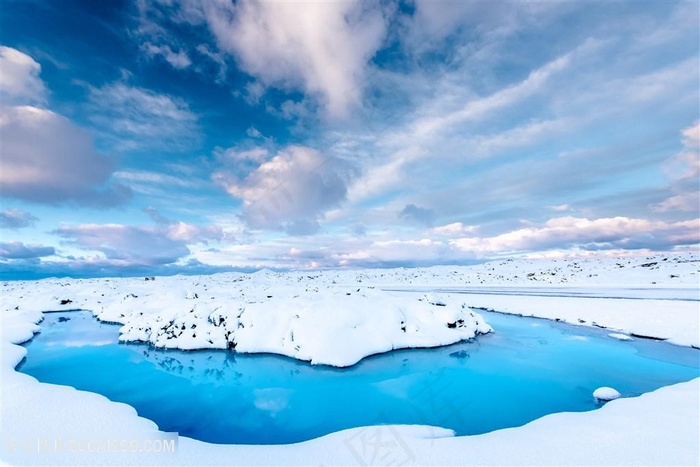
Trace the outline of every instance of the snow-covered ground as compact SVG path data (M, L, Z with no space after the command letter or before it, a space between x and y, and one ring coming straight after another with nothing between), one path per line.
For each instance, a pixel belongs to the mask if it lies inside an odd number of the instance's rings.
M365 356L397 348L445 345L491 330L474 307L561 320L575 324L611 328L611 332L661 338L682 345L700 346L697 255L683 254L630 259L544 260L509 260L472 266L411 269L238 274L230 273L207 276L76 280L64 279L2 283L2 460L11 464L288 464L307 465L334 464L384 465L411 464L647 464L698 465L700 457L700 431L698 427L700 380L665 388L638 398L617 400L591 413L551 415L523 427L470 437L453 437L447 429L390 426L357 428L290 446L219 446L181 438L177 454L78 452L33 449L9 443L38 439L133 439L138 433L154 434L156 425L138 417L132 408L89 393L42 383L13 370L26 351L16 344L31 338L44 310L89 309L100 319L122 323L121 340L142 340L158 346L188 349L233 347L243 352L273 352L317 363L348 366Z

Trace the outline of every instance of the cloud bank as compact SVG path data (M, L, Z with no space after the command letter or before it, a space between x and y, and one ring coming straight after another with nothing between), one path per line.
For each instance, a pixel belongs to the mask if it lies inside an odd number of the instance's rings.
M130 190L121 185L108 183L108 179L117 166L118 160L96 153L91 135L64 117L49 110L31 105L3 105L0 109L0 131L3 137L0 165L0 188L4 196L40 203L55 204L71 200L80 204L105 207L121 204L131 196ZM5 47L1 50L3 56L3 93L8 95L11 103L37 101L44 91L44 86L38 76L40 68L34 59L16 50Z

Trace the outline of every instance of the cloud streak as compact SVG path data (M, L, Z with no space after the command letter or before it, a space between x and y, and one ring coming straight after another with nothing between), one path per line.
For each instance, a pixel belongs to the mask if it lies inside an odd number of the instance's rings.
M451 240L451 244L460 250L482 255L541 251L555 248L610 249L614 248L631 249L649 248L662 250L672 248L676 245L688 245L700 243L700 219L672 223L623 217L592 219L569 217L550 218L543 226L523 228L491 237L476 237Z
M12 260L40 258L54 255L56 250L52 247L33 244L25 244L21 242L14 241L12 242L0 242L0 258Z
M33 226L39 219L28 212L13 208L11 209L6 209L0 213L0 227L7 229L18 229Z
M98 88L89 87L88 104L91 120L101 136L109 141L113 147L123 151L140 149L183 150L198 145L200 138L197 116L189 109L188 104L182 99L120 82L115 82Z

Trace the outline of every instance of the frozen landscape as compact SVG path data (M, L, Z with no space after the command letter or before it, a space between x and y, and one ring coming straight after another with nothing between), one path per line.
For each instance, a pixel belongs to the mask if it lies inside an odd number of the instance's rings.
M0 465L381 465L700 465L700 2L687 0L640 1L362 0L325 1L217 0L0 0L0 308L1 330Z
M536 260L520 259L490 262L473 266L383 270L275 272L265 270L250 274L76 280L62 279L2 283L3 351L3 433L23 440L60 433L64 438L110 438L157 431L155 423L138 417L132 408L89 393L39 382L13 370L26 353L19 345L41 329L42 311L89 310L100 320L121 323L120 341L144 342L157 347L188 349L218 348L243 353L275 353L317 364L350 367L366 356L403 348L441 346L495 332L478 312L483 309L564 321L575 326L607 328L612 339L657 339L688 347L700 347L700 317L698 311L698 255L685 253L621 259ZM214 445L180 437L177 454L43 452L3 451L3 461L10 464L294 464L298 465L343 464L463 464L467 459L473 464L640 464L694 465L700 452L698 419L699 379L636 397L617 399L592 412L552 414L521 427L472 436L455 436L452 431L433 427L389 425L353 428L297 444L276 446ZM368 436L384 438L380 452L369 452ZM612 398L610 388L602 388L599 397Z

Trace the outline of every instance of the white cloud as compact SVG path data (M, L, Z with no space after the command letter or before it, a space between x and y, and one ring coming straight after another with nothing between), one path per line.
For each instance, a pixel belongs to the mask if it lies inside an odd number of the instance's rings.
M183 174L173 175L163 172L158 172L143 170L121 170L113 174L114 178L135 192L150 196L169 197L174 196L178 198L182 196L186 196L184 190L188 190L190 198L195 190L205 189L211 187L211 180L199 178L196 174Z
M246 84L244 90L244 98L246 102L250 105L254 105L258 104L265 93L265 86L258 81L251 81Z
M0 93L4 105L11 103L34 104L43 104L46 102L47 92L45 85L39 76L41 71L41 65L29 56L15 49L4 46L0 46Z
M304 3L302 7L294 2L264 2L251 0L236 2L205 2L204 7L208 24L221 49L235 56L241 68L268 86L297 89L321 98L330 115L344 115L350 104L361 99L363 73L367 64L381 44L386 28L382 13L377 5L356 1Z
M573 51L559 57L532 71L524 80L483 97L469 98L456 110L445 112L444 102L433 102L435 108L430 110L426 109L428 115L419 116L406 131L396 135L397 141L404 141L407 137L413 139L417 138L436 137L440 132L450 129L463 122L479 120L499 110L507 108L545 89L550 80L559 73L568 68L575 56L585 52L595 46L595 42L586 42Z
M425 239L417 240L400 240L376 241L365 247L352 252L339 254L334 258L339 266L348 266L362 264L369 266L373 264L388 264L423 263L434 264L448 260L453 262L465 258L455 255L455 250L448 244L439 240Z
M189 67L192 63L192 62L187 53L183 50L173 51L169 45L155 45L151 43L145 43L142 47L146 54L148 56L152 58L160 55L165 60L173 67L177 69L184 69Z
M164 221L155 226L131 226L119 224L85 224L74 226L61 226L53 232L67 239L69 243L85 250L94 251L102 253L106 259L120 261L122 266L145 265L161 265L174 263L190 254L188 244L219 240L223 237L222 229L216 226L200 226L179 222L170 221L161 217Z
M505 149L524 147L547 138L551 138L555 134L565 132L573 127L573 119L559 118L561 119L538 121L531 121L524 124L493 135L478 136L463 142L466 147L474 146L472 154L480 156L488 156Z
M673 223L623 217L593 219L568 217L552 218L540 227L530 227L516 230L492 237L478 237L455 239L449 243L463 251L485 254L531 251L573 247L590 248L594 247L617 248L669 248L678 243L700 243L700 219Z
M215 147L214 154L221 162L228 163L253 162L259 164L268 158L269 152L267 149L258 147L247 150L240 150L234 147L225 149Z
M478 230L478 226L466 225L460 222L453 223L441 226L435 227L431 229L431 233L435 235L446 237L461 237L472 234L476 233Z
M114 173L114 177L125 182L140 183L158 185L163 185L181 188L195 188L199 185L190 179L186 179L159 172L145 171L123 170Z
M54 233L69 240L73 244L85 250L98 251L104 254L107 259L118 260L130 265L136 264L155 265L174 263L179 259L188 255L190 251L183 242L175 240L163 235L154 228L140 227L135 227L117 224L88 224L84 225L59 227Z
M228 66L222 54L222 53L214 51L206 44L200 44L195 49L199 54L209 59L217 69L216 77L216 81L220 83L224 81L228 70ZM201 68L197 68L199 71L203 71Z
M663 168L664 172L671 182L696 181L700 175L700 152L689 148L671 157L666 163Z
M571 206L567 204L561 204L559 205L553 205L549 206L549 209L559 212L570 211L572 210Z
M262 138L263 136L261 132L257 129L255 127L251 126L246 131L246 133L249 137L254 138Z
M392 129L374 135L382 155L369 163L374 166L363 174L351 188L350 199L361 200L401 186L405 186L408 178L407 169L430 159L430 165L434 165L434 159L467 161L508 149L529 145L551 135L565 132L571 129L573 119L564 117L546 120L530 120L489 135L475 134L472 127L494 117L512 110L534 96L543 94L552 80L570 68L571 63L594 50L599 45L597 41L589 40L567 53L563 54L533 70L522 80L483 96L476 95L469 87L463 85L455 89L453 81L459 81L460 71L444 74L432 84L433 91L427 96L415 96L419 103L407 121L400 120Z
M660 203L652 205L651 209L656 212L675 212L679 211L688 212L696 212L700 211L700 192L696 191L694 192L689 192L678 195L672 196L668 198Z
M53 204L71 200L86 204L106 206L120 203L130 196L130 190L120 185L105 185L116 166L116 160L96 153L90 133L75 126L67 119L51 111L29 106L8 107L0 109L0 130L3 136L0 181L3 196L43 203Z
M675 212L679 211L690 212L698 212L700 208L700 163L700 122L680 131L682 135L683 150L670 158L662 168L669 181L669 188L674 194L663 201L649 206L655 212Z
M217 226L209 226L203 227L178 221L170 224L167 227L167 237L173 240L191 243L201 242L205 243L209 240L218 240L223 238L223 232L221 228Z
M123 203L131 194L130 190L122 185L106 184L116 165L116 160L97 153L94 147L92 136L86 131L77 127L68 119L45 108L25 104L45 101L46 88L39 76L41 68L32 58L12 48L0 47L2 75L2 92L4 105L0 107L0 132L2 136L2 156L0 160L0 188L4 196L42 203L55 204L67 201L74 201L85 205L108 206Z
M442 2L431 0L415 0L415 12L411 19L407 38L414 47L424 48L430 45L434 47L441 41L460 28L465 28L478 31L493 41L518 32L521 24L528 24L553 18L558 10L567 9L566 5L559 2L504 2L495 0L487 2L461 1L449 2Z
M312 233L319 228L318 221L325 211L338 205L347 198L347 181L353 174L352 168L345 162L333 156L325 155L311 148L299 146L291 146L279 152L271 159L261 164L244 178L240 179L228 169L221 170L213 174L214 181L224 187L229 194L242 200L244 212L242 217L250 227L264 229L283 229L290 233Z
M682 131L683 139L683 143L685 147L692 148L700 148L700 122L699 122L683 130Z

